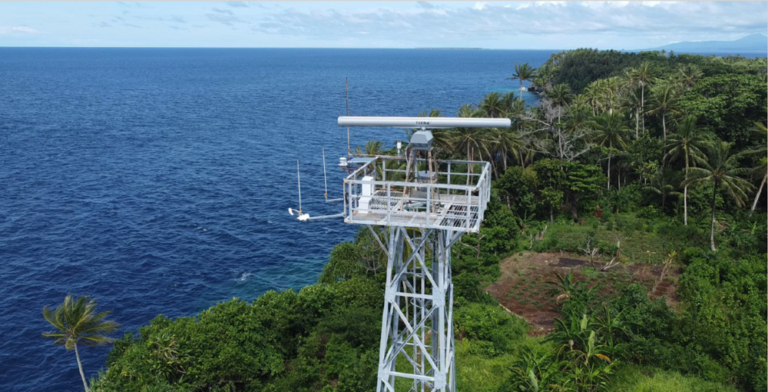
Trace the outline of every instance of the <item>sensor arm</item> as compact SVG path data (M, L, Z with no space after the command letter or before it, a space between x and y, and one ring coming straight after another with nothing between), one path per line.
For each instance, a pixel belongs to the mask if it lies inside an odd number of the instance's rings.
M473 118L451 117L386 117L364 116L341 116L337 118L339 127L377 127L410 128L441 129L446 128L511 128L511 120L507 118Z

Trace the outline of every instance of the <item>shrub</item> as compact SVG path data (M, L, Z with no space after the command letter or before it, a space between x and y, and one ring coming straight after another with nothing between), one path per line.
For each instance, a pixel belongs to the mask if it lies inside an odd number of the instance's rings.
M522 339L528 327L525 321L507 312L499 306L476 304L469 304L454 309L454 319L456 334L459 338L468 338L473 340L473 344L483 355L494 356L502 354L511 348L513 343Z

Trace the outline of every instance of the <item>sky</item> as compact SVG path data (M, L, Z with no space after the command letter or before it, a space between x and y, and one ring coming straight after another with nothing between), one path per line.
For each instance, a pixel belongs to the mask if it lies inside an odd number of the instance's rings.
M362 48L466 47L494 49L571 49L585 47L604 49L646 49L680 41L733 40L754 33L765 33L768 28L768 2L663 2L655 1L633 2L514 2L504 1L438 2L328 1L296 2L192 1L158 2L25 2L1 1L0 6L0 46L99 47L283 47Z

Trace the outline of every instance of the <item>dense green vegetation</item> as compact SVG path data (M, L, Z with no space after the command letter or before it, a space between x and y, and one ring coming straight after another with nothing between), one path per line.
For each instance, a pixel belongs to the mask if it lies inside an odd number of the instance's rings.
M507 117L513 121L512 129L435 131L436 154L441 158L483 159L493 163L494 192L480 235L467 235L452 249L459 391L647 391L766 390L766 242L765 181L766 61L653 53L636 54L579 50L556 54L539 70L517 64L514 81L533 80L544 92L539 107L529 108L513 94L490 93L480 104L462 106L458 116ZM353 242L337 245L317 284L299 291L269 292L251 303L239 300L222 303L194 317L171 320L161 315L135 333L116 341L105 370L91 383L94 391L364 391L375 388L385 260L370 231L363 228ZM504 310L483 288L500 277L500 261L521 250L579 252L590 245L618 263L653 263L682 268L678 286L679 304L671 310L664 298L650 299L644 285L626 285L613 297L598 296L594 289L566 274L550 285L551 295L558 298L558 318L554 332L542 338L527 337L528 323ZM381 143L367 143L363 152L383 154ZM434 109L424 116L440 116Z

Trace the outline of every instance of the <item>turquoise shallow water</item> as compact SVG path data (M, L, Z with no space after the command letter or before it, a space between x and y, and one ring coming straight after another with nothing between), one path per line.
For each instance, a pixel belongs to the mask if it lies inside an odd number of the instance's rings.
M233 296L251 300L269 289L299 288L315 282L333 245L353 238L356 229L335 220L302 225L285 212L296 205L295 160L301 159L304 208L314 214L335 213L339 206L324 204L321 147L328 156L330 197L338 196L343 173L334 167L346 146L346 131L336 126L336 117L345 113L344 77L349 77L351 115L415 115L431 107L453 116L461 104L478 102L487 92L516 90L518 83L506 80L515 61L541 65L551 53L534 51L236 49L0 49L0 203L0 323L4 328L0 347L0 391L63 391L81 388L73 354L39 337L49 329L41 315L42 306L59 304L67 293L95 296L126 332L146 323L159 313L174 317L190 315ZM375 137L391 145L406 134L399 130L353 129L353 147ZM103 368L108 348L87 348L81 353L88 378Z

